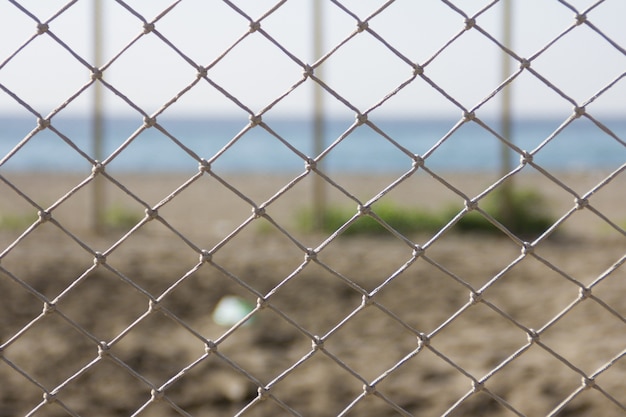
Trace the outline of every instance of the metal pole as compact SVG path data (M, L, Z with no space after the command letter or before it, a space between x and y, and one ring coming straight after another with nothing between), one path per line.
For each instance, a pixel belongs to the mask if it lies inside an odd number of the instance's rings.
M511 98L511 85L507 85L501 92L502 98L501 128L503 137L509 141L512 141L511 116L512 99ZM510 218L513 214L513 198L512 194L513 190L513 185L510 178L501 186L502 198L500 202L501 216L505 223L509 223ZM510 49L512 44L512 21L511 0L503 0L503 35L502 39L503 45ZM501 143L501 177L506 175L512 170L511 159L511 150L506 144ZM508 54L502 53L502 78L503 80L509 77L511 68L510 63L510 58Z
M101 161L103 154L102 146L103 138L103 114L102 85L97 79L93 85L94 91L92 113L92 128L93 148L92 150L95 160ZM96 175L93 180L92 211L92 229L97 233L102 233L104 228L103 210L104 200L104 194L103 183L101 175ZM102 63L102 4L101 0L94 0L93 19L93 35L94 65L99 68Z
M313 94L313 107L314 117L313 124L313 151L315 156L319 155L324 149L324 106L323 93L322 89L319 85L315 84ZM325 181L319 175L313 175L313 227L316 232L322 230L325 220L326 204ZM314 61L320 58L323 52L322 19L322 0L313 0L313 49ZM316 67L315 72L317 77L321 77L321 67Z

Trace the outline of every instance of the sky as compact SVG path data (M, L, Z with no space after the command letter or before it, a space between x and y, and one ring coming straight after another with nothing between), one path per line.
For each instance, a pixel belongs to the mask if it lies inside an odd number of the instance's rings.
M457 117L463 112L444 95L452 96L463 108L470 109L489 96L504 79L503 62L508 61L510 74L518 70L520 64L511 58L503 58L503 52L476 27L465 31L465 16L474 17L477 26L499 41L503 41L503 1L481 12L492 0L449 0L457 10L440 0L398 0L391 2L368 0L321 0L322 20L321 29L322 56L334 51L316 70L316 75L353 107L364 113L414 76L412 62L423 66L424 75L438 86L439 90L418 77L370 113L387 117ZM114 0L102 0L102 49L103 79L148 114L153 114L197 79L196 65L207 67L207 78L256 114L303 80L303 67L259 32L249 33L250 20L221 0L126 0L133 13ZM512 0L512 49L518 56L531 59L531 69L580 105L618 78L624 76L586 108L593 114L626 117L626 32L623 28L626 0L568 0L568 5L556 0ZM0 115L29 115L7 90L44 116L67 101L63 115L89 115L93 100L93 85L74 97L91 80L88 65L94 65L94 1L5 0L0 3ZM313 0L230 0L237 7L301 63L312 64L320 58L314 54ZM514 116L568 116L573 105L528 71L523 71L511 86ZM166 110L167 115L191 117L219 117L245 115L245 111L203 78ZM267 114L286 117L312 114L314 82L308 79L279 101ZM137 111L109 89L102 89L106 114L137 115ZM330 116L354 115L354 110L328 92L323 93L324 112ZM541 50L574 24L577 14L589 9L586 19L623 50L621 51L586 24L576 26L545 50ZM502 109L501 95L497 95L479 107L479 115L494 116ZM143 21L152 22L174 3L174 7L154 22L155 31L144 34ZM359 20L366 21L375 35L366 30L352 36ZM32 38L37 32L37 20L48 23L48 32ZM440 48L457 35L461 35L444 50ZM399 58L385 43L409 61ZM276 10L265 16L278 3Z

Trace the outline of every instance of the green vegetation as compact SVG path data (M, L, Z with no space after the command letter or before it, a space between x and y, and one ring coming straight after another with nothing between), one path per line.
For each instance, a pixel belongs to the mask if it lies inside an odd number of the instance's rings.
M480 207L517 236L528 238L537 237L552 225L556 220L550 215L545 201L541 195L533 190L525 189L511 192L509 196L510 200L509 208L506 212L502 210L503 206L503 194L497 190L480 203ZM493 233L500 233L497 228L478 212L470 212L461 219L457 225L459 231L464 232Z
M409 233L435 231L445 224L445 220L442 216L422 210L403 208L390 203L378 203L373 205L372 210L382 219L393 228L401 233ZM355 214L355 209L335 207L329 207L324 216L323 232L332 233L340 227ZM372 234L372 235L388 233L386 229L371 216L361 216L349 228L344 231L344 235ZM300 212L297 219L298 226L305 231L313 231L313 216L311 210Z
M546 205L541 195L531 190L521 190L510 193L511 208L504 213L502 209L502 196L499 192L495 191L479 203L479 207L501 223L513 233L524 238L535 237L542 233L556 221L547 212ZM388 202L372 204L372 211L393 228L403 234L426 232L435 233L445 226L449 221L461 211L460 206L434 211L402 207ZM477 233L498 235L502 233L478 211L473 211L462 217L452 230L459 233ZM344 225L356 213L356 208L336 207L327 208L324 217L323 232L332 233ZM371 216L365 215L360 217L345 230L343 235L382 235L389 232ZM296 220L299 228L305 231L313 231L313 214L310 209L299 213Z
M0 230L24 230L34 223L38 218L36 213L25 213L21 214L5 213L0 213Z
M134 226L144 217L142 213L137 212L119 205L111 205L103 214L103 226L108 229L129 229ZM36 213L29 212L18 214L17 213L0 213L0 230L24 230L37 221L38 217Z
M144 216L142 214L122 206L114 204L107 208L103 214L103 224L106 228L115 229L130 229L136 225Z

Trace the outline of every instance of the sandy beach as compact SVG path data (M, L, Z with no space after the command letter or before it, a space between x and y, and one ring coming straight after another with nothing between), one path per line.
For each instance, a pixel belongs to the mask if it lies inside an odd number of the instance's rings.
M295 175L225 175L219 179L206 174L190 182L193 174L110 174L123 188L103 179L105 206L143 219L146 208L157 208L152 218L128 236L129 225L95 234L92 230L94 183L75 189L87 176L68 174L0 173L6 181L0 182L0 331L0 416L24 415L41 404L45 390L55 396L33 416L99 415L128 416L140 410L138 415L249 416L301 415L306 416L440 416L451 410L452 416L588 416L622 416L626 414L626 272L624 264L626 253L626 176L622 174L607 182L607 172L553 173L554 179L524 169L514 177L515 185L541 193L553 218L567 217L552 236L528 251L510 237L450 233L416 233L406 236L347 237L302 231L296 221L297 213L313 205L311 175L294 182ZM377 196L400 207L439 210L463 206L465 196L472 200L497 181L497 174L442 173L446 186L421 170L387 190L401 175L329 175L335 184L324 187L327 204L355 208ZM213 313L221 299L233 295L257 308L247 324L233 327L216 324ZM37 214L37 205L50 211L51 219L23 235ZM588 206L573 212L576 196L587 197ZM254 205L266 209L258 219L251 218ZM590 389L578 390L586 377ZM55 306L43 315L45 302ZM411 244L426 247L420 253Z

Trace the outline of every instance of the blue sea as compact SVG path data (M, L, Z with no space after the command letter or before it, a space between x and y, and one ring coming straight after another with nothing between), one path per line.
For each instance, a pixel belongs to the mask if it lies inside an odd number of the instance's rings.
M152 126L138 134L123 151L107 161L107 170L118 172L194 172L199 165L192 155L210 160L247 126L249 120L232 118L180 118L163 116L156 121L167 133ZM457 120L432 119L426 120L382 118L371 120L382 132L412 154L427 155L425 165L435 170L476 172L498 170L501 165L501 140L474 122L465 123L437 147L433 153L429 152L456 124ZM51 125L61 136L50 129L41 130L29 140L12 156L6 157L36 126L35 119L0 117L0 171L87 172L91 169L89 161L73 148L71 144L95 158L90 118L52 118ZM317 157L313 140L313 121L305 118L267 118L263 120L275 134L289 143L300 155L262 127L256 126L242 136L211 163L216 172L248 172L271 173L298 172L304 170L304 157ZM618 139L612 137L587 118L583 117L575 120L541 149L534 157L534 162L547 169L571 171L606 169L613 170L626 163L626 117L599 119ZM321 161L323 169L330 172L373 173L404 172L411 168L411 158L377 131L366 125L361 125L337 144ZM520 149L531 152L558 129L563 119L513 119L511 140ZM104 119L102 160L106 160L143 125L142 118L114 117ZM354 120L327 119L324 124L323 149L328 148L350 128ZM494 131L501 132L498 120L484 120ZM519 164L519 155L511 154L512 166ZM173 138L185 146L189 152L178 146Z

